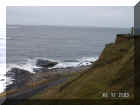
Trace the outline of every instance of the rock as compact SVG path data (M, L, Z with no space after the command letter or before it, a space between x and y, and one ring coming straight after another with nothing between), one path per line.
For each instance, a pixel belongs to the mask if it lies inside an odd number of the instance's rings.
M33 71L37 73L37 72L41 72L41 68L33 68Z
M11 71L12 72L20 75L25 74L29 74L31 73L23 69L18 68L14 67L16 68L12 68Z
M49 70L49 69L45 67L40 67L42 68L33 68L33 71L37 73L40 72L48 72Z
M37 66L42 67L48 67L46 68L51 67L52 67L56 65L57 63L58 62L54 62L47 60L38 59L36 63Z
M5 75L8 77L12 77L14 79L13 84L10 85L6 87L8 89L6 90L13 88L20 88L24 87L24 86L27 82L28 81L31 79L32 74L29 72L19 68L12 68L11 71L10 71Z

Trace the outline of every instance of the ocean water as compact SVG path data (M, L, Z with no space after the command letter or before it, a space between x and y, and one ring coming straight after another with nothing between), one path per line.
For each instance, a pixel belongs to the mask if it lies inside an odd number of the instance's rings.
M97 60L102 51L105 46L105 44L109 43L114 42L116 35L116 34L129 33L129 29L115 28L108 28L86 27L75 27L53 26L33 26L11 25L7 25L6 34L6 42L7 40L6 47L6 54L7 72L11 70L11 68L16 67L27 70L28 71L33 73L33 68L36 67L35 63L38 58L45 59L54 60L58 62L58 64L50 69L55 68L60 68L73 67L89 65L96 60ZM13 79L11 77L7 77L7 84L11 84Z
M7 32L6 30L7 35L6 54L7 58L6 60L8 64L11 63L17 63L26 61L29 59L34 59L38 57L51 59L58 60L62 61L69 60L79 59L83 57L98 57L106 44L114 41L116 34L123 33L128 33L130 29L108 28L104 28L84 27L72 27L44 26L28 26L12 25L8 25L7 28Z

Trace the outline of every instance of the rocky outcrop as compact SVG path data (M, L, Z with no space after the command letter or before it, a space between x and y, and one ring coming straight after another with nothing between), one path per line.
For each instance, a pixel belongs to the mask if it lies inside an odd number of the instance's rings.
M13 79L13 84L12 84L8 86L7 85L7 90L13 88L22 88L26 83L28 81L31 79L31 75L33 75L29 72L19 68L12 68L12 70L7 73L6 76L8 77L12 77Z
M57 62L50 61L48 60L38 59L36 63L37 66L41 67L45 67L46 68L55 66L57 63Z

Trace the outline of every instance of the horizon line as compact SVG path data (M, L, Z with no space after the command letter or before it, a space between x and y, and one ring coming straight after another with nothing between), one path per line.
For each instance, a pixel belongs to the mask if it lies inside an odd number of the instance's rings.
M73 25L74 26L70 25L54 25L40 24L41 25L35 24L5 24L8 25L14 25L27 26L49 26L62 27L87 27L92 28L90 27L99 28L132 28L134 26L126 27L116 27L102 26L85 26Z

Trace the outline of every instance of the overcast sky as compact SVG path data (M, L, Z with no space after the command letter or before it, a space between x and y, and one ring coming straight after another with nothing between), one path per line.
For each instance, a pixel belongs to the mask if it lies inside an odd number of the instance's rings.
M48 6L46 7L7 7L7 24L12 24L31 25L57 25L76 26L88 26L107 27L131 27L133 24L133 7L128 7L122 6L124 7L119 7L99 6L83 7L85 6L79 7L56 7Z

